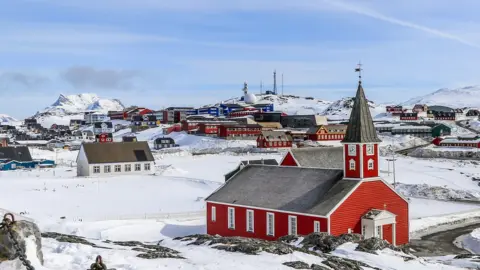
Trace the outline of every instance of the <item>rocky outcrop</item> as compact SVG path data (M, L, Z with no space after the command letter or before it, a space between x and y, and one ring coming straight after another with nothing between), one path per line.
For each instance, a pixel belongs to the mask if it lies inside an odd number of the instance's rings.
M283 255L292 253L295 249L293 247L285 243L278 241L270 241L255 239L239 237L225 237L206 235L190 235L192 236L180 237L174 238L174 240L187 241L193 241L188 245L207 245L211 246L216 249L223 250L231 252L238 252L250 255L256 255L263 251L266 252L279 255Z
M324 264L336 270L362 270L364 266L365 267L369 269L381 270L381 269L370 266L369 265L362 262L357 261L344 258L330 256L327 260L321 262Z
M79 236L63 234L54 232L45 232L40 235L44 238L51 238L57 240L58 242L62 242L80 244L86 245L98 248L108 249L112 249L107 247L99 246L91 242L90 242L83 237Z
M324 253L328 253L334 250L339 246L345 243L350 242L357 243L363 239L363 236L359 234L345 234L338 236L333 236L327 233L313 233L308 235L303 238L299 245L306 249L320 251Z
M14 247L14 242L17 242L20 249L25 255L26 247L26 238L33 238L35 242L36 246L36 254L39 262L43 265L43 258L41 238L41 234L38 226L34 223L27 221L21 220L15 222L12 226L13 242L8 233L6 228L0 230L0 262L8 260L13 260L18 257L17 251ZM32 258L26 258L31 261L32 261Z
M145 259L171 258L181 259L185 259L179 252L170 248L164 247L160 245L161 241L155 245L151 244L147 244L137 241L106 241L104 242L122 246L129 247L133 247L132 249L133 251L142 252L136 256Z
M296 269L311 269L311 267L307 263L300 261L293 261L289 262L284 262L283 265Z

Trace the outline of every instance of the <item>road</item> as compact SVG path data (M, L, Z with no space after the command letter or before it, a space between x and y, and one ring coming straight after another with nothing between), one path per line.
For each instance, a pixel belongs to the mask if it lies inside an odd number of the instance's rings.
M442 256L454 254L469 254L471 253L454 245L453 243L457 237L464 235L469 233L475 229L480 228L480 223L477 223L446 231L444 231L424 236L420 239L411 240L410 245L416 252L413 252L414 255L424 257L438 256Z
M478 131L469 127L468 127L461 122L468 121L466 120L461 120L459 121L454 122L457 124L455 125L457 125L472 132L476 134L480 134L480 131Z

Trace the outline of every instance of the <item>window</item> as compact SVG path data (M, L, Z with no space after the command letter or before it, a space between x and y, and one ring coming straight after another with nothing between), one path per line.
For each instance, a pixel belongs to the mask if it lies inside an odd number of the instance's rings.
M373 170L374 168L374 163L373 159L369 159L368 162L368 170Z
M362 226L362 235L365 236L366 232L366 226L364 226L366 225Z
M130 172L131 170L131 164L126 164L125 167L125 172Z
M351 159L349 161L349 170L355 170L355 160Z
M141 171L141 164L135 164L135 171Z
M374 155L374 146L373 144L370 144L366 145L366 151L368 156L370 156Z
M105 165L104 168L104 173L110 173L111 171L111 166L109 165Z
M319 233L320 231L320 221L314 221L314 231L315 233Z
M254 211L252 210L247 210L246 213L246 221L247 219L246 230L248 232L254 232Z
M215 222L216 220L216 208L217 207L213 206L211 208L211 221Z
M296 235L297 233L297 217L295 216L289 216L289 235Z
M274 213L267 213L267 235L270 236L274 236Z
M150 169L150 163L145 163L144 165L144 169L145 171L149 171Z
M228 228L231 229L235 229L235 209L231 207L228 207Z
M116 172L121 172L121 165L115 165L114 170Z
M376 229L376 237L378 238L382 238L382 226L377 226Z
M100 166L93 166L93 173L100 173Z

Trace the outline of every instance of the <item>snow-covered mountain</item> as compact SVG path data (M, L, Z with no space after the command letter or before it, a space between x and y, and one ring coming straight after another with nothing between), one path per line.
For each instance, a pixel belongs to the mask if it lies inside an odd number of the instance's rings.
M0 124L6 124L14 122L18 122L18 120L8 115L4 114L0 114Z
M441 105L455 108L472 107L480 107L480 86L468 86L466 87L458 88L454 89L444 88L438 90L432 93L426 95L413 98L401 104L401 105L412 106L416 104Z
M329 116L329 118L333 120L342 119L348 119L350 115L353 104L354 97L343 98L336 101L328 101L310 97L302 97L290 95L279 96L275 95L256 95L257 99L257 103L273 103L275 110L284 112L290 115L309 114L317 114ZM372 116L375 116L385 112L385 106L381 105L377 105L373 102L369 100L369 105L371 110ZM241 103L240 98L233 98L222 102L225 103Z
M126 107L117 99L110 99L100 98L98 95L90 93L81 93L83 94L71 95L65 95L61 94L55 102L51 106L47 107L43 110L36 113L35 117L39 123L46 127L48 127L54 124L60 124L64 125L69 123L70 119L83 119L83 113L86 111L97 111L106 113L109 111L121 111Z

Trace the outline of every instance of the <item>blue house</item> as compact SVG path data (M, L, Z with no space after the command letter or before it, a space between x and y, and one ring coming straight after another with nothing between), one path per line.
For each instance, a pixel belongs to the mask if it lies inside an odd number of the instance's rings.
M10 146L8 147L0 147L0 171L7 170L26 169L31 168L35 168L38 166L53 166L55 161L49 160L33 160L29 151L28 147L22 146Z

